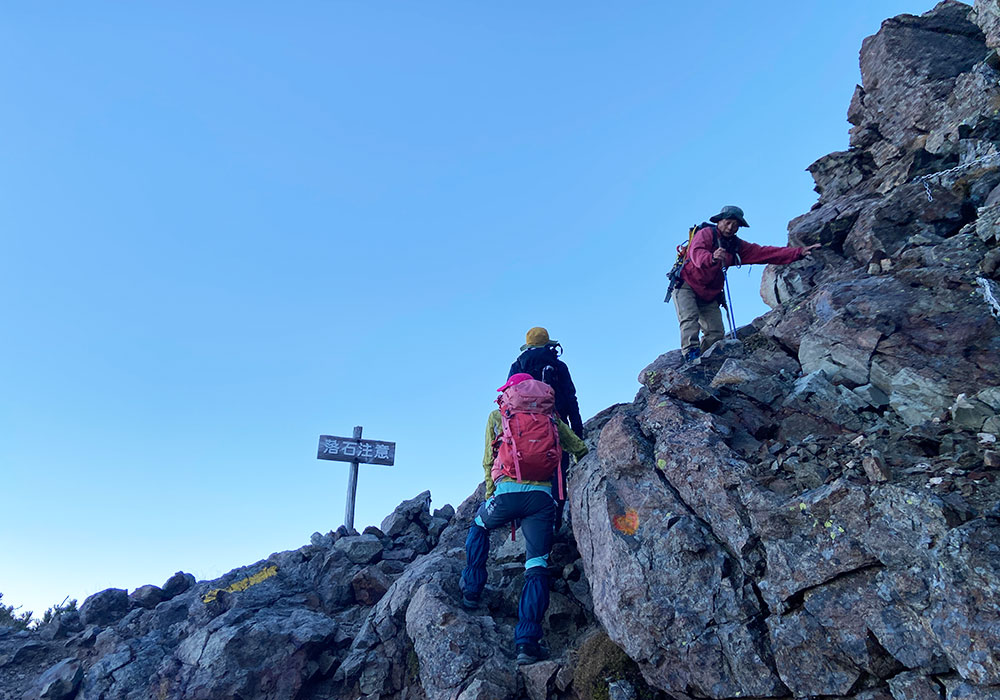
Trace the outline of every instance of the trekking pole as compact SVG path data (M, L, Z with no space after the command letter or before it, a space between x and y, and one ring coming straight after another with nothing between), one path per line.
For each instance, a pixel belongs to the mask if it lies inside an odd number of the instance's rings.
M724 270L724 283L726 292L727 304L727 319L729 323L730 331L730 336L734 339L736 338L735 331L736 331L735 318L730 290L728 282L728 275Z

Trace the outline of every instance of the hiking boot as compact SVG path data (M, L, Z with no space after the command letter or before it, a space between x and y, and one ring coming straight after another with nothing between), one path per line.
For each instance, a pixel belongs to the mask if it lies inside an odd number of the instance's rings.
M683 356L685 361L691 361L700 357L701 353L700 348L695 348L685 352Z
M479 599L475 599L470 597L463 592L462 597L461 603L463 608L467 610L475 610L479 608L480 604Z
M521 643L516 645L516 650L517 654L516 661L516 665L523 665L532 664L545 659L549 658L549 649L536 642Z

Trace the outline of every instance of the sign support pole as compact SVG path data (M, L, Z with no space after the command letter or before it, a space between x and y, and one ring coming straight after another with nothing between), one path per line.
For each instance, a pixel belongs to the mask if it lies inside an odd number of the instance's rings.
M348 486L345 516L345 525L349 532L354 528L355 505L359 468L359 460L356 459L351 462ZM362 426L355 426L352 437L356 440L360 440L363 430Z
M374 440L362 440L362 426L355 426L352 438L340 436L320 435L317 455L318 459L346 462L350 462L350 469L346 502L344 525L348 530L354 530L355 508L359 465L363 463L390 466L394 464L396 446L394 442Z

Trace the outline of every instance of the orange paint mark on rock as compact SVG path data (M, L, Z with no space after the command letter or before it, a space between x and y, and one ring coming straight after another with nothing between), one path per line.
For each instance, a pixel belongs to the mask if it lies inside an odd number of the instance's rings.
M624 515L618 515L613 517L613 526L619 531L628 535L633 535L637 532L639 524L638 514L635 509L628 509Z

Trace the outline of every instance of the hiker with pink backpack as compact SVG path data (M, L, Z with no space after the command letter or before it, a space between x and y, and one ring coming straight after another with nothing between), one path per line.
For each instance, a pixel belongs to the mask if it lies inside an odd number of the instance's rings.
M565 498L565 488L559 467L564 449L579 460L588 452L586 445L556 414L554 389L526 373L516 373L499 389L498 410L492 411L487 422L484 467L486 486L486 501L479 509L467 535L466 546L467 561L460 582L463 607L470 610L478 608L487 577L486 565L490 531L518 520L525 543L525 576L518 609L518 623L515 629L516 661L520 666L546 658L549 652L540 643L542 632L541 623L549 603L548 559L552 544L556 510L556 497Z
M520 347L521 353L510 367L508 378L518 373L527 373L537 380L541 380L553 388L555 395L555 406L557 416L571 427L574 433L580 438L584 438L584 430L575 388L568 366L560 359L562 348L559 342L550 338L547 329L543 327L533 327L527 331L524 344ZM565 501L561 495L557 503L554 527L557 531L561 525ZM563 478L569 465L569 455L564 452L559 478Z

